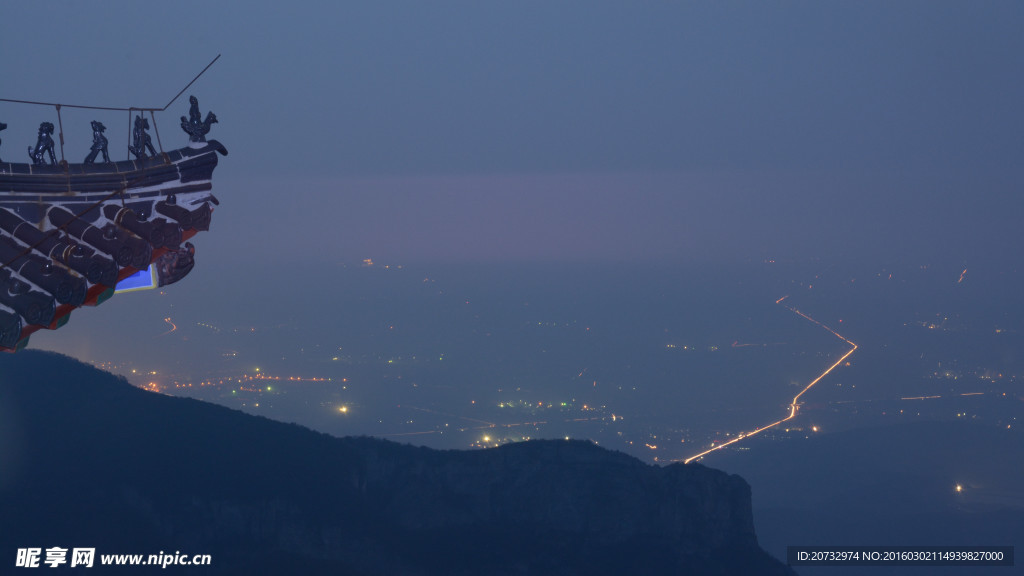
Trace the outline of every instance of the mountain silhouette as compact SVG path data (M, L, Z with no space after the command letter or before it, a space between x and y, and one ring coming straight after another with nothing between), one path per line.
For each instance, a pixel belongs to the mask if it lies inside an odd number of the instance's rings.
M739 477L698 465L652 466L583 441L533 441L474 451L439 451L370 438L338 438L199 401L156 394L133 387L125 380L59 354L31 350L0 356L0 536L0 561L12 569L18 548L92 547L100 554L210 554L210 566L170 566L175 574L726 574L792 574L790 570L759 548L754 532L749 485Z

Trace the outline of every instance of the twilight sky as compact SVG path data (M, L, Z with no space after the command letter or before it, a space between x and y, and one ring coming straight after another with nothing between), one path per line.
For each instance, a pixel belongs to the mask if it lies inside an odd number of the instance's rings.
M222 200L211 232L197 239L199 261L292 258L328 252L340 262L367 258L390 262L537 260L686 260L832 257L956 259L1019 258L1024 185L1024 5L1019 2L624 2L547 0L514 2L446 1L101 3L49 2L44 13L35 3L6 3L0 16L0 53L5 61L0 97L110 106L162 106L218 53L224 55L190 91L221 120L211 133L231 151L215 175L215 192ZM128 114L64 110L65 152L73 162L88 153L90 119L106 123L114 159L126 156ZM52 108L0 104L1 158L20 160L40 121L56 119ZM176 120L189 106L184 96L157 119L165 149L185 144Z

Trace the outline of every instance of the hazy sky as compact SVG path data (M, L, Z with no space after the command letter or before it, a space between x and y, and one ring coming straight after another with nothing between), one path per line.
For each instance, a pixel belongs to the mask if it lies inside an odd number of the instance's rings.
M1019 2L620 2L510 2L272 2L76 3L6 3L0 15L0 51L4 61L0 97L117 106L162 106L219 52L221 59L190 91L221 120L211 133L231 151L215 175L215 192L222 200L211 232L197 239L199 259L288 257L326 251L339 260L371 259L401 263L442 260L663 260L833 257L1019 258L1011 243L1020 243L1024 165L1024 5ZM90 119L106 123L114 158L126 157L128 114L64 110L65 152L73 162L88 153ZM56 119L52 108L0 105L2 158L22 161L40 121ZM157 118L165 149L185 143L176 119L188 110L185 97Z

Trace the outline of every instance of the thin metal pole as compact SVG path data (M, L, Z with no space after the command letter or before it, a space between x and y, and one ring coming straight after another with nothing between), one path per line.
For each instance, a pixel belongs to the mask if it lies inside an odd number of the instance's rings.
M60 103L55 105L58 116L59 136L60 147L62 162L66 164L64 153L64 138L62 125L61 112L61 107Z
M51 106L61 106L71 108L117 111L165 111L172 104L214 64L221 56L219 53L214 59L181 90L168 104L163 107L129 107L131 108L95 106L71 104L62 104L50 102L34 101L15 99L0 98L0 102L4 102Z
M153 128L158 140L158 145L160 149L161 155L165 156L165 161L167 160L166 156L163 150L157 125L155 118L154 112L150 111L153 122Z
M129 107L128 112L128 146L127 159L130 160L131 158L132 134L132 113L133 109Z
M172 104L204 73L222 56L219 54L198 74L166 105L164 107L161 111L165 110Z

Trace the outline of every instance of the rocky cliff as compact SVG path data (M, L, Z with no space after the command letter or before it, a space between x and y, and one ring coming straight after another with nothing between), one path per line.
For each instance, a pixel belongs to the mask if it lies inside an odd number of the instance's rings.
M740 478L698 465L649 466L633 458L580 441L536 441L477 451L437 451L368 438L340 439L203 403L140 391L121 380L61 355L27 351L0 357L0 561L12 567L18 547L89 546L101 554L155 554L159 551L212 555L210 567L168 567L180 574L328 573L373 574L788 574L788 570L759 549L753 529L749 486Z

